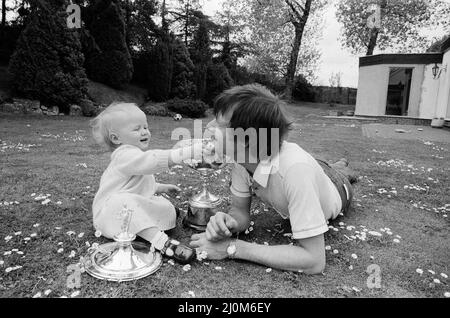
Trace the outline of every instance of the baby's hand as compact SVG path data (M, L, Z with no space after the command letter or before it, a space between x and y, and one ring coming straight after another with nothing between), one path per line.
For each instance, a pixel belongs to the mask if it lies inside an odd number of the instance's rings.
M193 141L192 146L192 155L193 153L192 159L201 162L203 161L209 163L209 161L208 160L214 156L215 149L214 148L214 143L211 141L198 139Z
M216 151L216 145L214 141L210 140L205 143L204 142L203 153L203 160L207 163L211 165L214 169L220 169L224 167L225 166L227 162L226 163L227 158L224 156L220 156Z
M189 165L193 165L195 160L196 161L201 162L203 158L204 149L203 143L201 139L187 139L177 142L176 145L172 148L175 149L180 149L182 153L180 153L184 163L188 163Z
M202 151L203 161L210 164L214 161L215 157L215 146L212 140L203 140L202 147Z
M175 193L181 192L181 190L178 186L171 184L159 184L157 193L160 193L177 194Z

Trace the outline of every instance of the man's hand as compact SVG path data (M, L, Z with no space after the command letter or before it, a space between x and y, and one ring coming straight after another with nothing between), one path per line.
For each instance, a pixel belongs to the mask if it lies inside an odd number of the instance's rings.
M211 217L209 221L205 232L206 238L211 241L218 241L227 238L231 237L232 231L237 229L238 223L232 216L226 213L221 212L217 212L216 214Z
M159 184L158 187L157 191L156 191L158 194L161 193L175 194L179 192L181 192L181 190L178 186L171 184Z
M228 239L225 239L217 242L213 242L207 239L205 233L196 234L192 235L191 239L190 246L197 249L199 251L206 251L208 260L220 260L224 259L228 257L227 248L232 240Z

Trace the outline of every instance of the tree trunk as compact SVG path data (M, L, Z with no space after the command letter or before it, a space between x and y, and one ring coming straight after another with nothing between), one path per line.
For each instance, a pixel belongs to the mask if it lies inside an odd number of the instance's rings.
M377 42L378 35L379 33L378 29L374 28L371 31L368 47L368 49L366 55L366 56L373 55L373 52L376 46Z
M126 0L126 4L125 2L126 8L125 13L126 35L126 42L129 52L132 52L131 47L131 39L130 32L131 24L130 26L131 18L131 13L130 0Z
M6 0L2 0L2 18L1 22L2 30L6 25Z
M290 56L290 60L287 71L286 80L286 85L284 93L284 97L289 100L293 99L292 98L292 93L294 85L296 71L297 67L298 57L301 45L304 29L308 19L310 12L311 4L312 0L306 0L305 5L305 9L302 17L300 21L294 23L295 31L295 36L292 50Z
M169 34L169 29L168 24L166 18L167 11L166 10L166 1L164 0L162 4L161 16L162 22L162 29L165 34Z
M190 13L189 2L187 2L185 8L185 14L186 16L184 28L184 38L185 46L188 47L188 43L189 23L189 15Z

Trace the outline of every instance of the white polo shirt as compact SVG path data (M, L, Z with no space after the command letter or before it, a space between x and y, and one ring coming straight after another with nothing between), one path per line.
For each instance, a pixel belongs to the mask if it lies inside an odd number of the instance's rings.
M316 236L328 232L327 220L337 218L342 208L341 198L335 186L314 158L308 153L295 143L283 142L279 154L267 162L260 162L251 178L247 170L240 164L235 164L232 171L230 191L238 197L250 197L253 192L264 202L270 205L284 218L289 218L294 239L302 239Z

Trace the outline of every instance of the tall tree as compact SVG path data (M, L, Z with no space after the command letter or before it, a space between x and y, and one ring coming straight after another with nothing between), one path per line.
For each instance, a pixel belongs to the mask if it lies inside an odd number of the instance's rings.
M178 36L182 37L185 45L188 46L190 41L193 37L193 35L199 24L199 18L201 19L197 13L199 12L201 8L199 0L177 0L176 6L171 10L167 10L173 17L172 22Z
M112 87L120 89L130 82L133 72L133 66L131 56L128 50L126 39L125 23L119 0L97 0L88 9L85 21L88 30L95 41L96 50L92 52L85 52L86 60L85 66L89 77L94 80L108 85Z
M213 106L213 102L217 95L218 95L233 85L233 80L230 75L228 70L223 63L210 63L207 68L206 87L206 92L204 98L203 96L203 101L208 104L212 107Z
M171 93L171 97L176 97L182 99L191 98L195 97L196 91L196 87L194 83L194 75L195 67L191 59L188 51L183 41L177 39L173 39L172 43L173 49L173 69L172 76Z
M216 50L219 62L223 63L232 76L236 71L238 66L238 60L248 54L252 51L252 46L249 40L246 36L249 30L245 18L245 8L243 5L243 1L230 0L226 0L222 3L222 7L215 17L215 22L219 23L215 37L212 42L215 44L220 45L220 49Z
M340 0L337 6L336 15L339 22L343 24L342 44L351 50L353 54L361 54L372 55L376 49L383 51L390 50L403 53L422 52L430 45L433 39L422 31L427 28L434 31L436 35L436 28L442 24L448 33L450 24L450 3L440 0L406 0L402 1L392 0ZM379 25L368 25L368 19L378 14L380 15L374 19L379 19ZM379 9L374 9L377 5Z
M207 18L206 17L200 21L199 27L194 36L189 48L191 58L195 66L195 84L197 88L197 98L202 100L205 96L206 92L206 86L207 72L208 66L211 62L212 58L212 54L210 46L210 41Z
M150 50L156 43L160 34L160 30L154 21L155 17L158 12L158 9L156 0L134 0L131 4L131 12L130 23L128 32L131 50L132 53L144 52Z
M329 85L332 87L341 87L341 84L342 72L332 72L332 73L329 79Z
M168 33L169 33L169 24L167 20L167 11L166 0L164 0L162 1L161 12L161 27L163 32Z
M87 92L87 79L83 67L84 60L78 32L67 28L66 19L67 15L65 11L68 2L64 0L39 0L31 3L31 9L30 20L25 29L21 34L15 51L10 61L9 71L12 76L11 85L16 93L30 99L37 99L49 104L60 106L62 111L67 111L70 104L79 102Z
M30 12L29 11L30 4L38 0L2 0L1 7L1 17L0 26L6 26L8 21L7 14L9 12L13 12L16 16L14 17L13 24L16 25L23 25L26 18Z
M132 20L133 3L129 0L126 0L122 2L122 7L124 11L125 21L125 39L129 52L131 52L131 33L130 35Z
M323 18L321 13L323 8L327 4L327 0L313 0L308 7L302 6L299 2L295 4L291 2L292 7L284 0L248 0L250 9L249 20L250 38L255 47L255 53L244 59L244 64L252 71L268 75L273 81L279 83L281 78L285 80L285 98L291 98L293 81L292 74L302 74L312 83L315 79L315 73L320 55L317 45L322 33ZM309 8L308 23L301 20L303 10ZM295 15L293 8L299 11Z
M286 86L284 94L285 98L292 99L292 91L294 86L295 74L296 73L298 57L305 27L309 17L311 10L311 6L312 0L305 0L303 4L301 1L285 0L286 4L290 7L289 17L290 15L290 22L294 27L294 32L295 34L292 46L292 50L290 56L289 64L287 69L286 82Z
M6 0L2 0L2 14L1 25L3 29L6 25L6 11L7 9L6 4Z
M168 99L171 91L172 77L173 73L173 47L171 44L169 39L165 36L161 36L155 46L151 50L149 56L147 67L147 85L149 96L153 101L160 102Z

